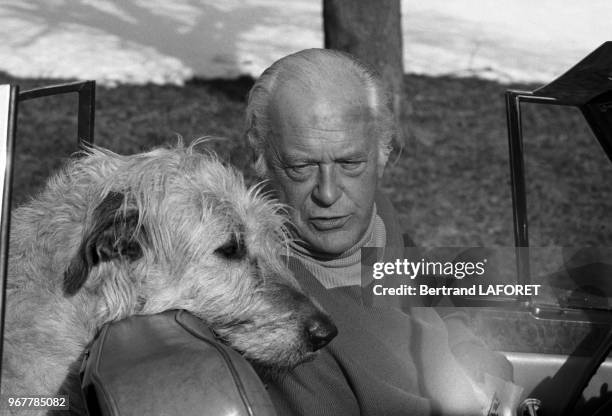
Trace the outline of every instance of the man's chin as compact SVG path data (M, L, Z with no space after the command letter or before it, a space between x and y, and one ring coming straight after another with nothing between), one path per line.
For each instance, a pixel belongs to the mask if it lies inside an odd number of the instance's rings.
M306 241L306 246L309 250L312 253L318 257L325 258L332 258L340 256L354 246L358 240L352 239L347 239L340 230L332 234L327 235L325 239L313 239Z

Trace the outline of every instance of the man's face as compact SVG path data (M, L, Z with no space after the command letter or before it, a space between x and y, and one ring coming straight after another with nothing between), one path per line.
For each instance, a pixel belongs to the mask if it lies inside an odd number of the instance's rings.
M377 181L378 146L376 137L372 137L374 130L374 124L363 89L347 81L350 85L338 86L338 91L322 92L318 94L295 91L291 85L280 87L272 99L269 108L271 128L270 147L267 152L266 159L270 179L280 201L290 206L292 220L298 237L305 242L309 250L328 255L338 255L355 245L367 230L371 218Z

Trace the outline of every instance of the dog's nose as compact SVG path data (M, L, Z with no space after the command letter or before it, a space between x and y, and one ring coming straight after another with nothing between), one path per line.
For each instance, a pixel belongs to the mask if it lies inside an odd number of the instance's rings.
M314 351L317 351L326 345L337 335L338 331L336 327L326 315L318 315L310 318L306 323L306 332L310 343Z

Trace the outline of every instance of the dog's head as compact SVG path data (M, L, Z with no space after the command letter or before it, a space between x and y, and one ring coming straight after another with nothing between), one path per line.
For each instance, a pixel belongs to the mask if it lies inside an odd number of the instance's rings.
M336 335L336 329L324 312L302 293L280 256L287 246L280 206L265 198L257 188L246 189L241 175L221 163L213 156L197 152L194 147L179 148L161 149L128 157L122 157L96 149L75 163L93 166L105 166L104 178L96 179L100 192L92 192L92 202L77 245L66 266L63 283L65 297L84 296L97 302L97 314L101 323L135 314L154 314L170 309L186 309L202 319L227 343L256 363L275 368L291 367L310 357Z

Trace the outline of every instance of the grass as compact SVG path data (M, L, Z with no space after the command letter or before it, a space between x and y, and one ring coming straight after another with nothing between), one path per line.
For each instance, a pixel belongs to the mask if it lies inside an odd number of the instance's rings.
M506 127L503 93L509 87L494 82L474 79L442 78L408 75L405 80L409 111L405 114L403 128L407 133L407 145L403 152L392 155L382 186L398 210L403 230L421 245L514 245ZM612 167L578 113L568 109L534 106L525 110L524 124L531 237L535 244L559 244L568 245L595 244L612 246L611 218L612 212ZM254 180L250 166L250 154L241 138L245 97L252 80L243 78L231 81L192 81L184 87L147 85L97 89L95 142L118 153L132 153L175 140L179 134L187 141L206 135L226 137L210 144L225 159L242 169L250 181ZM14 184L16 204L22 203L40 187L51 172L76 149L76 99L70 95L25 102L20 106ZM16 79L0 74L0 83L18 83L24 89L63 81ZM533 85L516 85L511 88L534 89Z

